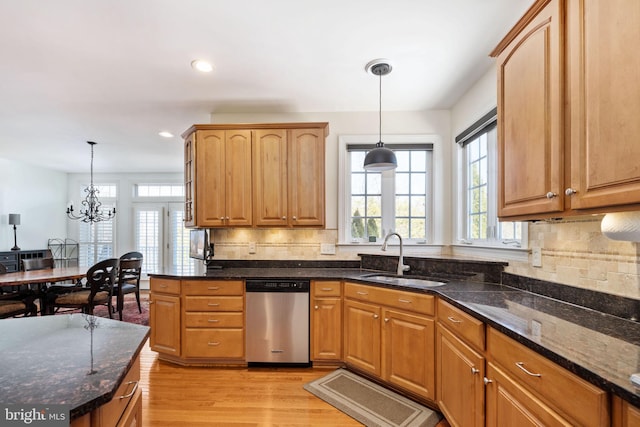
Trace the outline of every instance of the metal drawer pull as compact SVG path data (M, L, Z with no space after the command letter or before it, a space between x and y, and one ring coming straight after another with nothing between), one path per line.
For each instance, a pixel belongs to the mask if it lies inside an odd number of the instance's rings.
M448 316L447 319L452 322L455 323L462 323L462 320L455 319L454 317L450 316Z
M220 321L216 319L208 319L208 322L211 323L217 323Z
M357 290L357 294L360 295L368 295L368 292L358 291Z
M523 366L524 364L524 362L516 362L515 365L527 374L527 375L537 377L541 377L542 375L538 373L533 373L528 370Z
M410 300L408 300L400 298L397 300L402 303L412 303L412 301Z
M320 306L316 305L315 304L314 309L318 310L320 308L318 307Z
M217 303L208 303L208 306L212 306L213 307L218 306L221 304Z
M484 378L483 380L485 385L489 385L488 384L493 382L493 381L485 377Z
M221 287L213 286L212 287L208 287L208 290L219 290L220 288Z
M220 345L220 342L208 342L208 345L211 346L216 346Z
M474 367L472 367L471 370L472 374L474 374L474 375L479 373L480 372L479 369L478 369Z
M159 287L162 288L166 288L169 286L165 284L160 284Z
M378 319L380 317L376 314L374 314L373 317L374 319Z
M138 387L138 381L131 381L126 383L127 385L134 384L134 385L130 393L120 396L119 399L123 399L130 398L136 391Z
M320 290L325 291L331 291L334 289L332 288L323 288Z

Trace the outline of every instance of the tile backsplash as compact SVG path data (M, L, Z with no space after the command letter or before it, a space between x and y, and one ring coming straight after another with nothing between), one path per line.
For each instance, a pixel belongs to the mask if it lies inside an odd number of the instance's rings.
M515 274L630 298L640 299L640 255L638 243L612 240L604 236L599 229L603 215L596 215L557 221L546 221L529 223L529 248L541 247L542 267L532 267L530 263L510 261L505 271Z
M579 217L557 221L543 221L529 223L529 248L541 247L542 267L532 267L531 262L509 261L505 271L514 274L640 300L640 247L638 243L612 240L604 236L599 229L603 215ZM357 251L336 247L336 254L321 254L322 243L333 245L337 240L337 230L305 229L301 230L281 229L218 229L212 230L216 259L265 260L354 260L359 259ZM252 247L255 242L255 253L251 253Z

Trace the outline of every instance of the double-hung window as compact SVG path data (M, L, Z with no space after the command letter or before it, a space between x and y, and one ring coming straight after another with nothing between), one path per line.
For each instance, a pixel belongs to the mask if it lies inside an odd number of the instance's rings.
M390 232L398 232L406 243L425 244L432 240L433 219L431 213L433 194L432 188L433 174L433 136L401 136L385 138L385 146L393 150L398 162L398 167L394 170L379 172L368 171L363 168L364 158L373 145L359 140L357 136L342 136L341 140L344 156L343 178L344 184L340 187L344 193L340 195L341 210L341 220L339 225L340 243L355 243L378 242Z
M462 171L461 188L463 212L461 236L460 242L467 245L494 246L505 248L512 247L520 248L524 242L522 222L498 222L497 211L497 128L496 109L494 109L456 137L456 141L461 147Z

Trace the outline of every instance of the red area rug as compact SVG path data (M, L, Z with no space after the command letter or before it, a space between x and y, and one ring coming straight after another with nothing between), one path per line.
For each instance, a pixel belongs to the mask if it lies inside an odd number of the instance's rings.
M149 307L148 292L143 291L140 295L141 300L142 314L138 310L137 303L135 298L135 294L126 294L124 300L123 321L148 326L149 324ZM106 306L99 306L94 309L94 316L109 318L108 311ZM112 318L116 320L120 320L117 312L112 314Z

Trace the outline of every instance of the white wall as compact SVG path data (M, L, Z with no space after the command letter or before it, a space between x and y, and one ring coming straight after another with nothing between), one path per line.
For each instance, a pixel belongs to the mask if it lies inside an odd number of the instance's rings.
M46 248L48 238L66 238L66 193L67 173L60 172L33 166L25 163L0 158L0 226L0 251L10 250L14 243L13 227L8 225L8 213L16 213L21 215L21 224L17 226L17 245L24 250Z

